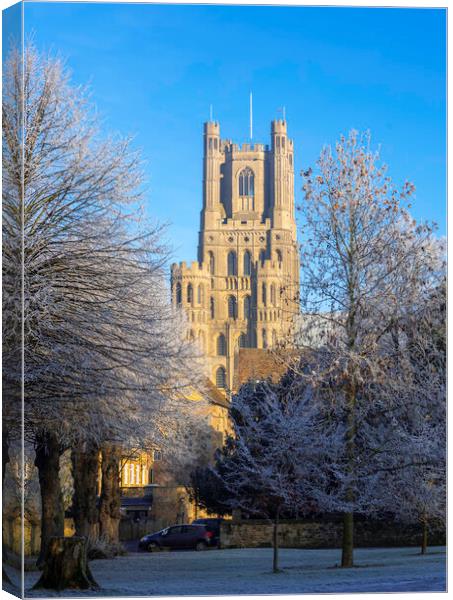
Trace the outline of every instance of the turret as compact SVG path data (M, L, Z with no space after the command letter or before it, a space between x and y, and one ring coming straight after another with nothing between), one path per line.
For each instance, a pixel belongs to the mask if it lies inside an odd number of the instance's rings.
M294 230L294 214L293 210L294 198L293 184L294 180L293 169L293 142L287 138L287 128L286 121L282 120L274 120L271 125L272 154L271 163L271 180L273 184L272 204L273 222L273 227Z

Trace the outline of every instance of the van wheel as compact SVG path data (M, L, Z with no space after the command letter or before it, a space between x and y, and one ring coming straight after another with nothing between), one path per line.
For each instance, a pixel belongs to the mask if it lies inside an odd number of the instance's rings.
M207 549L207 545L205 542L201 541L198 541L195 547L196 551L203 551Z
M156 552L160 551L160 546L154 542L151 542L148 546L148 551L151 552Z

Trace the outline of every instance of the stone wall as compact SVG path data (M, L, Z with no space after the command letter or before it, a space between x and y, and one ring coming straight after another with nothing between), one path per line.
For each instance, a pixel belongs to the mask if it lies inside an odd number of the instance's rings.
M341 548L342 526L341 521L314 521L294 520L281 522L279 534L280 546L288 548ZM403 525L392 523L357 521L355 525L355 547L381 547L404 546L418 546L421 542L421 531L419 527L411 525ZM233 520L222 523L220 540L221 548L261 547L272 547L272 524L263 520ZM445 545L446 541L445 528L431 530L429 537L429 545Z

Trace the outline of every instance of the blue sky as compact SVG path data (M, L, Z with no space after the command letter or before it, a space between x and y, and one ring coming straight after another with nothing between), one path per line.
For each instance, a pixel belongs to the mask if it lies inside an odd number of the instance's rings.
M249 90L254 92L254 140L268 143L271 120L281 116L277 109L285 104L290 137L295 140L296 201L302 201L300 170L314 164L323 144L333 144L340 134L353 128L370 130L395 181L413 180L417 190L413 211L416 218L438 221L440 234L445 234L446 192L446 12L438 9L384 9L234 6L25 3L25 30L33 33L38 48L54 50L66 58L76 84L90 82L94 102L104 118L105 129L134 135L134 145L142 149L148 185L146 203L148 215L170 224L168 235L175 260L195 260L201 203L202 157L202 123L209 117L209 105L213 104L214 118L220 122L222 136L238 142L247 141Z

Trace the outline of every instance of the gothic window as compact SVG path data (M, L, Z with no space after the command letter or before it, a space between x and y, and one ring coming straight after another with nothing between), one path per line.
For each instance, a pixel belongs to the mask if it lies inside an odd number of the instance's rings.
M129 476L128 478L129 472L127 467L127 463L123 465L123 475L124 485L128 485L129 481Z
M132 463L129 464L130 476L130 483L132 486L135 482L135 476L134 478L135 473L134 464Z
M240 348L247 348L248 346L248 338L246 333L241 333L241 334L238 341L239 347Z
M215 317L215 301L213 297L211 297L210 300L210 313L211 319L214 319Z
M267 338L267 334L265 329L263 329L262 332L262 342L263 348L267 348L268 346Z
M246 295L244 299L244 318L249 319L250 319L252 315L251 306L251 297L250 295Z
M272 345L275 347L277 344L277 334L275 330L273 330L272 335Z
M181 284L179 281L176 285L176 302L179 306L182 302L182 291Z
M225 389L226 387L226 373L224 368L223 367L219 367L216 372L216 386L219 388Z
M290 166L292 166L292 156L290 153L288 157Z
M276 294L275 285L273 284L271 284L270 291L270 298L271 304L275 306L276 304Z
M229 276L236 276L237 274L237 263L236 254L234 251L230 251L228 255L227 261L228 273Z
M285 137L283 136L281 140L282 144L282 147L284 150L285 146Z
M276 144L277 148L280 148L280 138L278 135L276 138Z
M194 303L193 302L193 289L192 284L188 284L187 289L187 302L190 304Z
M244 252L243 263L243 272L244 276L250 276L251 274L251 256L249 251L248 250Z
M217 150L217 138L214 138L214 149Z
M254 197L254 174L252 170L248 167L247 167L241 171L239 175L239 196L242 197L244 196L249 197Z
M259 257L261 264L261 266L264 266L264 263L266 254L264 249L262 249L261 251L260 249Z
M217 355L220 356L226 356L226 342L224 334L220 334L217 339Z
M233 296L229 296L228 299L228 314L229 318L237 319L237 302L235 297Z
M198 287L197 294L197 300L198 304L203 304L204 302L204 289L202 284L201 283Z
M214 255L211 251L208 253L209 261L209 271L211 275L214 275L215 273L215 262Z
M264 306L266 306L267 300L266 288L266 284L264 282L262 285L262 302Z
M278 267L281 268L283 260L283 258L281 250L277 250L276 252L278 264Z
M209 149L212 150L212 138L209 138Z

